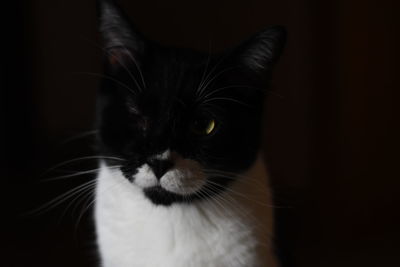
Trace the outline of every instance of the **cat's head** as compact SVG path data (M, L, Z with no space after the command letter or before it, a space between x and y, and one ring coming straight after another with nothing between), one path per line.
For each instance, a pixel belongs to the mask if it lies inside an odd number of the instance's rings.
M135 29L120 9L111 1L99 1L100 19L100 31L104 40L105 73L99 93L98 107L99 149L103 155L123 159L118 162L106 161L109 166L115 163L122 165L120 169L123 174L133 185L142 188L145 195L155 204L169 205L174 202L192 201L216 194L222 191L254 162L259 149L259 138L264 97L272 67L279 56L284 44L285 32L281 27L271 27L255 35L235 48L217 55L161 45L147 39Z

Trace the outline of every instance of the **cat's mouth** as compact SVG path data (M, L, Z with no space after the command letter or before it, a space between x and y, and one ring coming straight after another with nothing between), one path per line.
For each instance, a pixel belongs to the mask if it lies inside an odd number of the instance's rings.
M224 187L215 188L212 184L206 182L204 186L197 191L189 194L183 195L168 191L161 186L154 186L143 189L145 195L153 204L158 205L168 206L174 203L190 203L194 201L203 200L209 198L211 198L216 195L223 191L224 191ZM211 177L210 180L214 180Z
M191 200L192 200L195 195L189 195L185 196L168 191L163 188L159 185L158 186L154 186L146 188L143 190L146 197L150 199L154 204L159 205L170 205L175 202L187 202Z
M154 202L166 202L168 203L177 200L185 199L189 196L195 194L202 189L206 182L207 178L200 163L196 161L179 157L175 157L171 164L167 165L167 168L161 168L165 166L164 161L158 160L158 165L151 163L146 163L139 167L134 175L126 178L131 180L133 184L141 188L150 199Z
M135 186L139 187L150 201L157 205L169 205L175 202L186 203L190 202L196 199L200 199L207 198L218 193L224 189L226 184L229 183L229 179L222 177L215 176L215 173L209 173L198 161L183 158L177 154L170 154L168 150L162 154L154 156L152 161L145 163L136 169L134 173L123 172L124 176Z
M200 170L195 171L192 169L172 169L166 173L161 178L157 178L145 163L143 166L139 168L135 175L129 177L125 173L124 176L135 186L140 187L146 198L147 198L154 204L168 206L174 203L190 203L194 201L210 198L224 190L234 179L221 176L209 175Z
M135 176L132 182L135 185L141 188L146 196L155 204L159 204L168 205L174 202L184 202L191 201L203 188L207 181L207 176L198 170L179 168L174 168L165 173L162 177L158 178L150 171L143 171L149 169L144 165Z

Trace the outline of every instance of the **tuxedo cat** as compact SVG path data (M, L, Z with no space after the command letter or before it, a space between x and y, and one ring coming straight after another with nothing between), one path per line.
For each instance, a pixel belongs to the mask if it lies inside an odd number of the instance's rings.
M98 0L100 28L104 43L105 71L98 95L97 123L98 131L98 149L104 157L97 179L95 210L96 229L102 266L107 267L159 266L166 267L225 267L277 266L273 252L272 231L273 216L267 178L259 151L263 104L272 68L281 53L285 39L285 31L280 27L271 27L255 35L238 46L223 53L213 55L187 49L164 46L148 39L138 32L120 8L111 0Z

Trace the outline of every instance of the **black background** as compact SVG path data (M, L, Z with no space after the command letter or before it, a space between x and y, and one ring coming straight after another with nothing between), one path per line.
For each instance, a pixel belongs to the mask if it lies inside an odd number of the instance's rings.
M181 1L121 1L137 26L148 36L163 43L205 50L219 51L272 24L284 25L289 33L288 45L275 73L273 84L274 92L267 100L264 143L276 201L282 208L277 209L277 239L279 252L286 266L400 266L398 257L400 232L399 120L399 35L398 1L348 0L324 1L313 0ZM2 3L1 108L1 161L2 201L1 220L2 266L94 266L97 262L89 210L77 223L84 201L75 209L70 200L55 209L43 214L29 216L27 212L91 178L90 175L49 183L38 183L42 179L64 174L58 171L42 174L56 164L77 157L93 155L91 137L68 140L92 128L95 96L98 79L80 72L101 73L101 53L97 31L94 1L62 0L25 1ZM94 160L83 160L78 164L68 164L62 169L87 170L96 166Z

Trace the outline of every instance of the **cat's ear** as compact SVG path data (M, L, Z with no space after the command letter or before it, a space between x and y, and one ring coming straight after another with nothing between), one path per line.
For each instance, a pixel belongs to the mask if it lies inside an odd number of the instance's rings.
M270 70L276 62L281 54L286 41L286 31L283 27L279 26L274 26L266 29L256 34L247 40L239 46L236 50L239 62L251 71L259 74L264 73Z
M133 25L118 5L112 0L97 0L97 7L99 19L99 28L103 41L103 45L107 60L112 66L125 65L130 61L135 61L135 65L139 59L145 53L145 41L143 36L135 30Z

